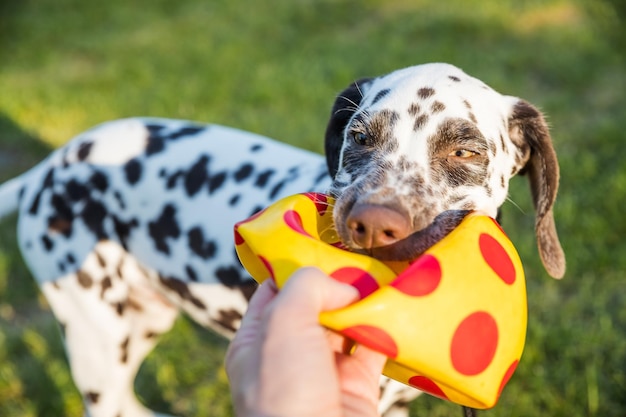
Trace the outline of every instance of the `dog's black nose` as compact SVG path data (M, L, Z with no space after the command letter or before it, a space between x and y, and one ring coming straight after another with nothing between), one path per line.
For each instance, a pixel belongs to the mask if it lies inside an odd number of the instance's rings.
M352 209L346 221L348 229L355 244L365 249L389 245L408 236L411 232L411 226L408 217L396 209L384 205L368 204L357 204Z

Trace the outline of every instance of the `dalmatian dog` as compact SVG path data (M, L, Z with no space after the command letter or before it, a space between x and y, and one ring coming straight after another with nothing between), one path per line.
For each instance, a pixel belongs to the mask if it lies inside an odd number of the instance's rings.
M233 225L284 196L307 191L330 192L336 199L335 224L344 243L355 250L377 254L376 250L400 245L398 250L383 251L388 258L413 257L459 222L452 213L478 211L494 217L506 198L509 179L516 174L528 174L536 209L536 229L539 251L548 273L557 278L564 274L565 262L551 213L558 185L558 166L547 127L540 112L523 100L500 94L450 64L426 64L400 70L384 76L355 82L335 98L326 133L325 157L253 134L221 126L166 119L136 118L109 122L84 132L29 171L0 185L0 216L18 210L18 241L25 261L39 283L63 331L73 378L83 396L88 414L93 417L145 417L157 415L138 402L133 391L133 380L144 358L181 311L208 328L231 338L256 286L241 267L233 247ZM386 417L407 416L406 404L420 393L416 390L382 378L380 414ZM419 242L431 234L426 245Z

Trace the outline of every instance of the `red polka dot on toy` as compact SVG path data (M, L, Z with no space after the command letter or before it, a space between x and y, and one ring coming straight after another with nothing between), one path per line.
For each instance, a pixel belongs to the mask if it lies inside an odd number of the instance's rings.
M479 236L479 244L481 253L484 259L493 271L506 283L510 285L514 283L516 278L516 272L512 261L506 251L498 241L490 235L484 233Z
M432 380L424 376L418 375L409 378L408 383L412 386L423 391L440 398L448 400L448 398L441 388Z
M457 328L452 339L450 351L450 355L453 366L458 372L464 375L476 375L484 371L490 364L493 359L498 343L498 328L495 319L487 312L479 311L471 314L462 321Z
M235 228L234 235L234 240L236 245L240 245L244 243L245 241L239 232Z
M442 270L439 262L436 257L429 254L425 254L412 264L389 285L410 296L424 296L433 292L438 286L442 277Z
M343 329L342 328L341 334L358 342L366 342L368 347L386 355L391 358L395 358L398 353L398 348L392 337L385 331L377 327L368 325L358 325Z
M288 210L283 214L283 219L288 226L293 230L303 235L310 237L310 234L304 229L301 217L299 213L293 210Z
M344 267L336 270L330 274L330 276L341 282L349 284L355 287L359 292L361 299L377 290L379 286L377 282L371 274L362 269L354 267Z

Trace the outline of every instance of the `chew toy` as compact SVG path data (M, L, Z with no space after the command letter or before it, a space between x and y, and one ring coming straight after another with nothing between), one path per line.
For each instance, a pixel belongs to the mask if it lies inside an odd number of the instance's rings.
M320 314L320 323L354 341L386 354L389 358L382 373L387 376L441 398L470 407L483 409L493 407L518 364L524 345L527 320L526 296L523 269L517 252L498 224L491 217L470 214L448 235L411 263L398 275L382 262L367 256L350 252L343 248L333 227L331 198L318 192L290 196L234 226L237 253L245 268L260 283L270 276L280 289L297 269L304 266L315 266L336 279L353 285L360 292L360 299L348 307Z

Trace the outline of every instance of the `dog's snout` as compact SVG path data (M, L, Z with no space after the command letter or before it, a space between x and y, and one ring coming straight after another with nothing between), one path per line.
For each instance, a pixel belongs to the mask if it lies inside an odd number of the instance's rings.
M408 217L396 209L382 205L368 204L357 204L351 211L346 221L346 225L350 233L354 243L364 249L389 245L408 236L411 231L411 226Z

